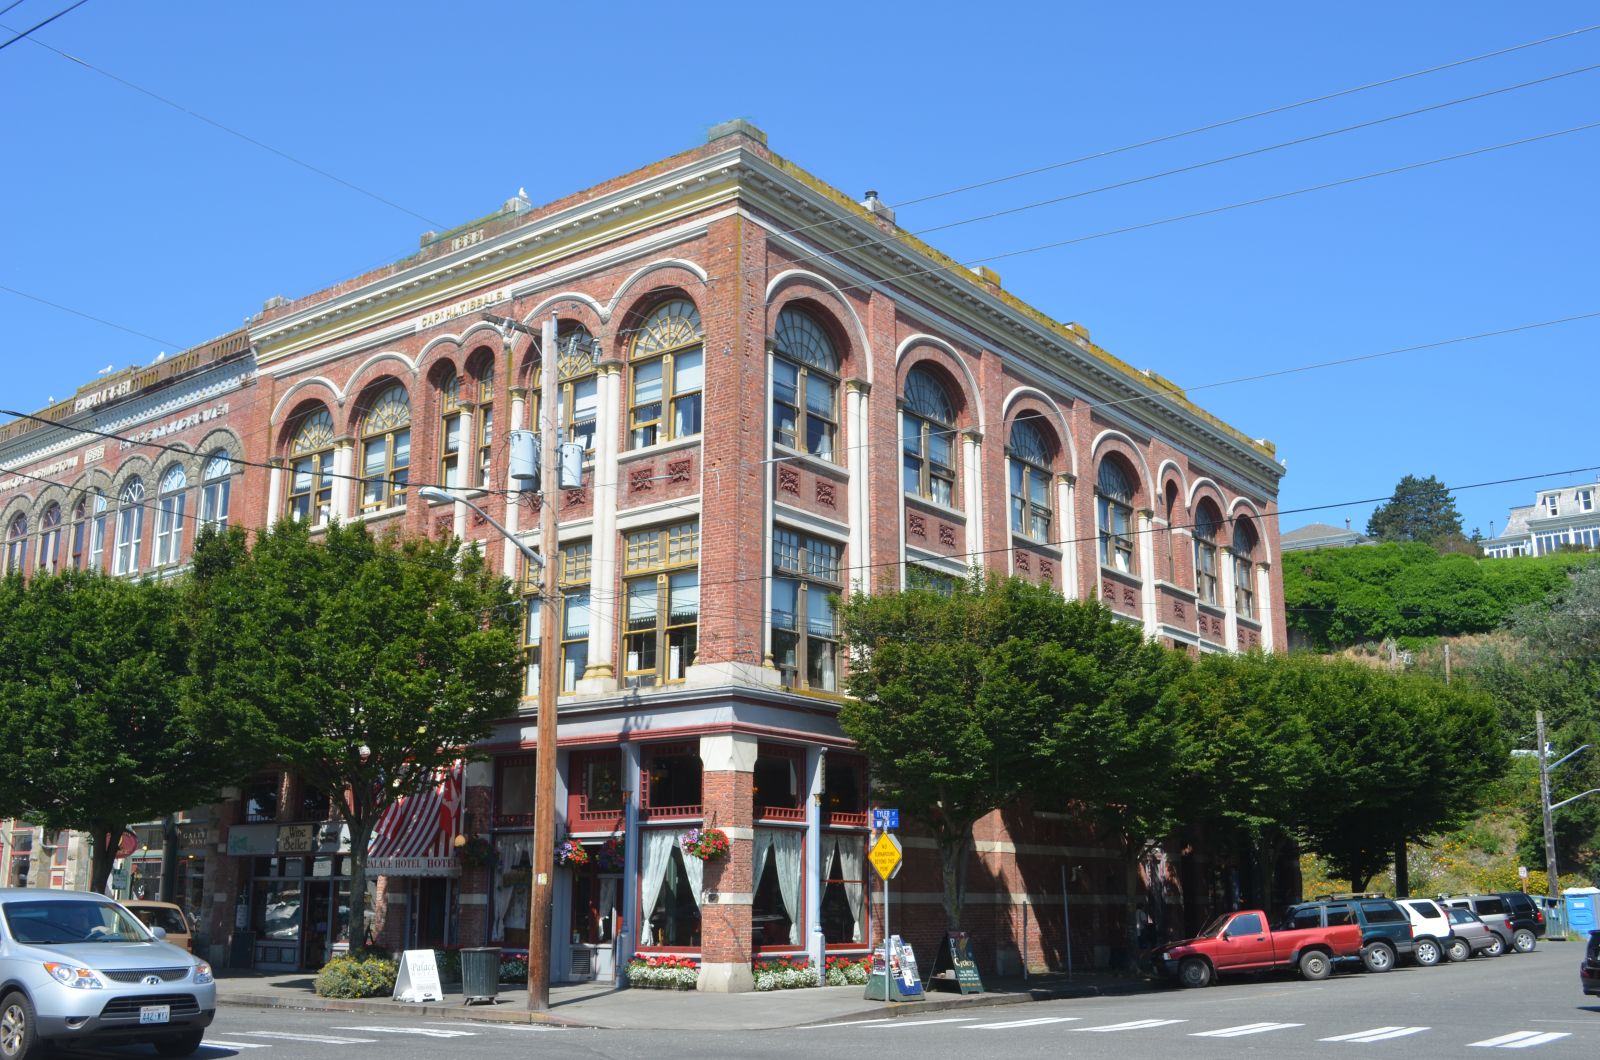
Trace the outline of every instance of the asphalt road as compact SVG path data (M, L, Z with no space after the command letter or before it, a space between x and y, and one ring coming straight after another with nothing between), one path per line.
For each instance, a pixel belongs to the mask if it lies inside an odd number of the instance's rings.
M1600 998L1587 999L1580 993L1576 968L1583 952L1576 943L1541 944L1536 952L1424 969L1406 967L1378 975L1342 972L1321 984L1277 977L1234 979L1202 990L1161 989L1132 996L1014 1005L772 1031L721 1032L711 1027L663 1031L574 1030L396 1017L223 1008L198 1057L301 1058L404 1060L525 1055L642 1060L822 1056L973 1056L1107 1058L1162 1056L1163 1060L1219 1060L1246 1055L1334 1060L1370 1056L1410 1060L1491 1060L1490 1050L1515 1049L1536 1060L1591 1060L1600 1055ZM150 1050L131 1047L99 1053L73 1050L72 1056L151 1056Z

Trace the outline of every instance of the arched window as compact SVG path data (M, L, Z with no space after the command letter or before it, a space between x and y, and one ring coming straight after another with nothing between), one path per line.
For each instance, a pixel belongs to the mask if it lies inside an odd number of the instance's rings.
M1248 518L1236 517L1232 545L1236 611L1239 618L1255 619L1254 592L1254 556L1258 540L1256 533Z
M644 320L634 339L630 356L631 376L629 430L631 449L700 433L702 421L702 395L704 375L701 319L695 307L686 299L676 299L660 305Z
M26 514L18 513L11 522L7 534L5 558L5 570L7 574L24 572L27 547L28 523Z
M203 481L201 493L200 518L201 525L215 527L218 531L225 530L228 524L233 463L226 450L218 449L211 454L203 470Z
M493 356L480 351L468 364L468 386L471 396L476 402L477 414L474 420L474 444L473 485L482 488L491 486L491 473L492 443L494 435L494 399L495 372Z
M157 520L153 564L158 567L178 563L185 517L187 478L182 465L174 464L163 476L160 482L157 503Z
M440 483L446 488L470 487L482 488L490 485L492 444L494 425L494 367L492 355L475 356L465 377L451 373L441 386Z
M834 459L838 417L837 408L839 358L832 342L813 317L796 309L786 308L780 312L774 334L773 385L773 424L774 443L830 460Z
M1194 529L1194 555L1197 596L1201 602L1214 605L1219 604L1217 562L1217 539L1221 522L1217 506L1207 498L1197 505Z
M125 484L119 496L113 568L113 573L119 575L137 573L139 569L144 513L145 488L141 479L133 477Z
M955 473L954 456L954 407L946 390L930 371L917 367L907 374L902 415L903 464L903 487L905 492L949 506L954 504Z
M1103 565L1125 573L1135 573L1134 551L1131 533L1132 515L1132 503L1135 493L1132 480L1120 462L1115 457L1105 457L1098 468L1096 497L1100 544L1100 560Z
M557 411L560 441L581 443L587 454L592 454L598 413L597 367L599 348L597 341L582 325L574 323L562 325L557 337ZM532 383L535 391L542 398L543 372L535 366ZM535 404L535 426L541 422L543 404Z
M1173 537L1173 524L1179 492L1177 482L1168 480L1164 491L1166 532L1165 536L1167 565L1166 577L1169 582L1176 582Z
M334 429L332 418L327 409L319 407L304 414L292 435L289 447L291 479L288 500L288 514L299 520L315 519L316 524L327 523L331 513L334 453L333 449Z
M364 513L404 504L409 468L411 415L408 394L403 386L396 384L379 393L362 419L361 429L362 509Z
M104 565L104 553L106 540L108 515L108 501L100 489L92 489L87 500L88 518L86 535L88 539L87 569L102 570ZM78 515L79 523L79 535L75 543L78 561L83 559L84 506L80 506Z
M40 538L36 570L43 573L56 573L61 559L62 512L59 504L52 503L46 510L40 524Z
M1050 499L1050 479L1051 449L1035 416L1019 416L1013 423L1009 440L1011 528L1013 532L1043 542L1050 542L1053 508Z

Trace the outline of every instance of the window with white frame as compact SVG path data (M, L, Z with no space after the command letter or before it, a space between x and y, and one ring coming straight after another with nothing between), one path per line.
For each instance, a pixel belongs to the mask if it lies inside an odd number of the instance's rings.
M842 545L781 526L774 529L772 596L772 656L786 686L831 692L837 691L839 648L834 600L842 593L841 567Z
M1132 479L1117 457L1107 456L1101 462L1098 470L1096 496L1099 527L1100 561L1102 565L1124 573L1135 573L1135 565L1132 532L1132 504L1135 493Z
M408 393L402 385L394 384L378 394L361 420L361 467L362 511L375 511L404 504L409 473L411 412Z
M834 460L838 420L837 407L839 357L830 338L819 323L810 315L798 309L787 308L780 312L775 328L773 346L773 427L775 444L830 460Z
M19 513L12 520L8 529L5 550L5 574L22 574L25 568L28 539L28 520L26 514Z
M631 532L625 536L624 579L625 614L623 644L625 687L636 688L683 680L696 655L699 608L699 523L687 522L667 527Z
M562 325L557 336L557 419L561 442L582 444L587 458L593 454L598 415L598 376L599 344L586 328L576 323ZM535 402L535 424L541 423L543 373L536 367L533 372L533 388L541 400ZM675 365L684 357L681 350L673 356ZM686 332L677 338L690 342Z
M592 545L588 540L562 546L560 550L561 562L558 579L562 603L558 618L560 693L571 693L587 668L591 610L590 584L592 561ZM525 695L532 697L539 695L542 634L542 572L524 563L525 625L524 644L526 663Z
M1050 542L1053 508L1050 495L1052 453L1047 438L1036 416L1019 416L1013 423L1008 443L1011 528L1013 532L1041 542Z
M60 504L52 503L46 510L41 520L36 570L42 573L56 573L61 559L62 513Z
M291 517L303 521L311 520L320 526L330 519L333 492L334 436L333 420L327 409L319 407L303 415L292 436L289 447L290 487L288 497L288 512Z
M919 366L907 373L901 418L902 432L903 487L905 493L924 498L948 506L954 506L956 476L955 465L955 408L946 389L931 371Z
M141 479L133 477L125 484L119 496L113 566L113 573L117 575L136 573L139 569L144 513L145 488Z
M1575 493L1579 511L1586 513L1592 511L1594 507L1593 500L1593 489L1580 489Z
M1197 506L1194 529L1194 546L1196 590L1200 602L1215 605L1219 604L1217 563L1218 553L1217 539L1220 528L1220 516L1214 503L1206 498Z
M1542 503L1546 510L1548 516L1559 516L1559 493L1548 493L1542 499Z
M1258 541L1257 535L1248 519L1236 518L1232 544L1236 611L1239 618L1256 619L1254 583L1254 559Z
M109 506L107 498L99 489L93 489L92 494L89 555L89 568L95 570L103 570L109 515Z
M203 468L200 513L200 525L213 527L220 531L226 529L228 524L233 466L231 459L225 450L219 449L212 453Z
M162 566L177 563L180 553L186 502L187 477L182 465L174 464L163 476L159 483L153 565Z
M698 310L686 299L673 299L656 308L646 317L635 335L630 354L630 392L629 431L630 447L635 449L670 440L697 435L701 432L704 372L702 327Z

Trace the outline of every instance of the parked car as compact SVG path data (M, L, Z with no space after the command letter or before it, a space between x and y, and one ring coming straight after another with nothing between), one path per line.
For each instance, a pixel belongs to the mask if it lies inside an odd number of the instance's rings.
M161 928L165 933L165 941L193 953L192 926L182 908L173 903L145 900L130 900L122 904L149 928Z
M216 1010L216 991L210 966L164 940L161 928L149 929L119 904L93 893L10 888L0 889L0 991L0 1052L9 1060L38 1056L49 1043L150 1043L162 1057L189 1056L199 1049Z
M1585 958L1580 965L1580 981L1585 995L1600 995L1600 930L1590 931Z
M1486 923L1469 909L1458 907L1447 907L1446 911L1451 921L1452 935L1446 945L1446 957L1453 962L1465 961L1476 954L1497 955L1505 950L1502 937L1492 931Z
M1500 897L1506 901L1514 929L1527 928L1536 939L1545 937L1546 929L1546 920L1544 911L1532 897L1521 891L1492 892L1493 897ZM1525 949L1517 947L1519 952L1526 952L1534 947L1530 945Z
M1331 927L1354 923L1362 928L1361 961L1368 971L1383 972L1392 969L1399 957L1412 955L1414 947L1413 929L1410 920L1397 903L1381 895L1366 893L1357 895L1340 895L1291 906L1286 915L1299 926L1310 927L1316 925Z
M1413 933L1413 959L1418 966L1429 967L1439 964L1446 954L1446 950L1452 934L1451 921L1445 910L1431 900L1414 898L1397 899L1397 903L1410 921Z
M1478 915L1501 940L1502 949L1495 951L1492 956L1504 951L1529 952L1535 947L1536 939L1529 927L1516 927L1509 906L1503 897L1485 894L1448 896L1442 899L1445 905L1469 909Z
M1288 919L1273 928L1262 910L1243 910L1218 916L1196 937L1168 944L1152 951L1146 970L1189 987L1203 987L1221 973L1275 969L1297 969L1306 980L1321 980L1331 974L1334 959L1359 956L1362 945L1360 926L1352 922L1326 927L1321 924L1301 926Z

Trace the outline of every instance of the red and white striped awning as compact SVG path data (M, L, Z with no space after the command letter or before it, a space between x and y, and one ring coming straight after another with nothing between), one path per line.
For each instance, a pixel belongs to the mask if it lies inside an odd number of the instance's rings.
M449 768L438 772L436 783L398 802L385 812L374 830L368 852L367 871L373 875L408 876L443 876L460 874L460 864L455 855L453 841L459 830L463 798L463 764L459 761Z

